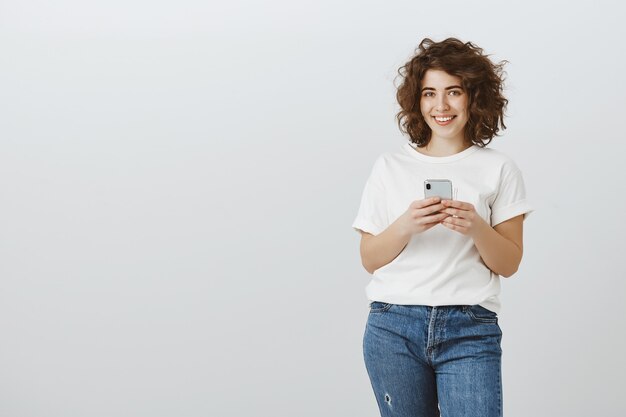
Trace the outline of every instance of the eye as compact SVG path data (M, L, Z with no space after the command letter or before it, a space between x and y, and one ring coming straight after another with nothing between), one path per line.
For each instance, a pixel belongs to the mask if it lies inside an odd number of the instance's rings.
M425 97L429 97L430 94L435 94L431 92L427 92L425 93L424 94Z
M449 93L454 93L454 95L461 95L462 93L458 90L453 90Z

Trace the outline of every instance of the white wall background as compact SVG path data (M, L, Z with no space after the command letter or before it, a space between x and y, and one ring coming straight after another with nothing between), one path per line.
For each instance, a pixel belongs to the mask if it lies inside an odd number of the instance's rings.
M624 416L626 412L622 391L626 360L623 242L626 233L624 185L624 126L626 101L623 11L617 2L408 1L280 1L219 3L150 1L0 0L0 417L226 416L378 416L378 411L362 357L362 337L368 312L364 289L370 277L360 264L358 235L351 228L365 181L377 156L406 142L395 124L394 74L425 36L439 41L451 35L477 43L496 61L507 59L508 129L490 145L512 156L524 173L529 198L537 210L525 225L525 256L518 274L503 281L502 303L504 401L506 416Z

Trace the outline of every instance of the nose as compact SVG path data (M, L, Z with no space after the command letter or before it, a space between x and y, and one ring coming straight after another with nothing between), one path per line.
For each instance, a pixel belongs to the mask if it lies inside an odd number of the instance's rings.
M437 111L444 111L449 109L447 101L447 95L443 94L445 95L439 95L439 97L437 101L436 106Z

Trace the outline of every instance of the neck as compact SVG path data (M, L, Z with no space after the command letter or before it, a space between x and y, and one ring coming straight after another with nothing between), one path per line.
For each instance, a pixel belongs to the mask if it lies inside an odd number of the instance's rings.
M417 148L418 152L425 154L429 156L442 157L453 155L461 152L467 149L472 146L472 143L464 142L452 141L445 139L437 139L434 136L426 146Z

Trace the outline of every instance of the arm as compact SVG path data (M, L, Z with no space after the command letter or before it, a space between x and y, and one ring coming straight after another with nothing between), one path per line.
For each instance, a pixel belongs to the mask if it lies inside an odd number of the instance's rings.
M506 278L510 277L517 271L523 255L523 215L519 215L499 224L492 228L487 222L482 222L475 232L472 237L482 259L489 269L495 273Z
M360 247L360 252L363 265L367 272L371 274L378 269L394 260L404 249L410 240L411 235L403 230L396 221L378 235L373 235L369 233L361 231L362 237Z
M486 266L495 273L504 277L509 277L516 272L521 261L523 251L522 236L523 213L517 216L500 223L493 227L477 214L473 205L464 201L444 200L443 204L447 207L444 212L456 217L448 217L440 223L449 228L472 238Z
M369 233L361 231L362 238L360 251L363 266L370 274L394 260L404 249L413 235L423 232L433 227L450 215L439 212L444 209L438 196L425 199L413 201L405 212L381 233L375 236Z

